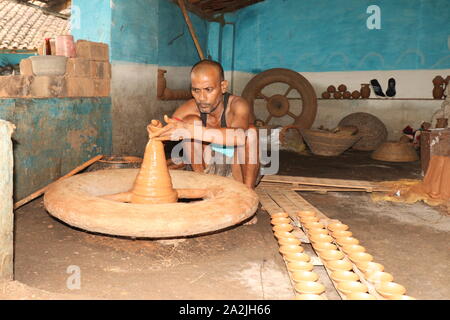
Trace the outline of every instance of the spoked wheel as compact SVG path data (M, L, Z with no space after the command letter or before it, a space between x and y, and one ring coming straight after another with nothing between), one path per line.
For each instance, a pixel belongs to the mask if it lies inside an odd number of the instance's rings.
M242 97L246 99L254 112L256 99L264 99L268 114L263 120L266 126L270 123L272 119L287 116L293 119L290 124L303 128L310 128L314 122L317 112L317 98L314 89L307 79L298 73L289 69L277 68L273 68L265 71L257 75L249 81L242 93ZM280 93L272 94L267 93L268 87L276 83L282 83L277 88L282 87L286 88ZM300 107L301 111L295 110L292 102L299 99L301 105ZM292 99L289 95L297 97Z

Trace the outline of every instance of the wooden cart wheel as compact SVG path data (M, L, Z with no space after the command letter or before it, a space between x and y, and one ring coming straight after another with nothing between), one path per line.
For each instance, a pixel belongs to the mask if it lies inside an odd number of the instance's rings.
M258 74L249 81L242 93L242 97L246 99L254 112L254 103L255 99L261 98L265 100L267 109L269 115L264 121L266 125L274 118L279 118L284 116L288 116L292 118L292 124L301 128L310 128L315 120L317 109L317 98L314 89L307 79L298 73L292 70L280 68L270 69ZM296 114L291 111L291 105L287 96L295 89L300 95L300 99L302 102L302 109L300 114ZM263 94L263 89L274 83L284 83L288 85L287 90L283 93L270 96Z

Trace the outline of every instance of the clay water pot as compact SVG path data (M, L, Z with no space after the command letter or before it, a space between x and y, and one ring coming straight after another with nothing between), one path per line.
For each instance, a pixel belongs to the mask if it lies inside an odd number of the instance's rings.
M348 271L336 270L331 273L330 276L335 282L352 281L357 281L359 280L359 276L354 272L352 271Z
M336 92L336 87L332 85L330 85L329 87L328 85L327 92L332 93Z
M352 98L355 99L359 99L361 95L359 91L358 90L354 90L351 95L352 95Z
M331 95L330 92L326 92L328 91L324 92L321 94L321 95L323 99L330 99Z
M361 98L365 99L369 98L371 91L369 85L370 84L361 84L361 87L360 92Z
M326 229L320 228L310 228L312 229L308 229L308 234L311 235L320 235L318 234L328 235L328 231Z
M360 252L364 252L366 251L365 247L364 247L360 245L351 244L349 245L345 245L341 246L342 251L344 251L344 253L349 254Z
M336 99L341 99L342 97L342 93L338 91L337 91L333 93L333 97Z
M302 253L295 252L297 253L288 253L284 254L283 258L287 261L290 262L309 262L310 260L310 256L305 253L301 252Z
M375 271L373 272L369 272L366 276L367 280L373 283L390 282L391 282L395 279L394 278L390 273L379 271Z
M358 281L343 281L339 283L338 282L337 288L339 291L346 295L352 293L358 292L365 293L368 291L368 287L364 284Z
M448 126L448 118L438 118L436 123L436 128L447 128Z
M331 234L334 238L343 237L350 237L352 236L352 232L351 232L347 230L338 230L331 233Z
M298 293L307 294L320 294L324 292L325 290L325 286L320 283L312 281L302 281L295 284L295 289Z
M318 222L309 222L305 223L302 223L302 226L309 230L310 229L321 228L325 228L325 227L322 223Z
M359 244L359 240L353 237L339 237L334 240L340 245L358 244Z
M270 215L271 219L276 218L288 218L289 216L289 214L285 212L278 212Z
M312 216L316 216L316 212L307 210L303 210L305 211L299 211L297 212L297 216L301 218L302 217Z
M344 253L338 250L324 250L320 252L319 253L319 257L323 260L328 261L335 260L339 260L345 257Z
M317 235L312 235L308 238L314 243L321 242L330 243L334 240L333 239L332 237L328 235L319 234Z
M271 220L271 224L273 225L286 224L290 224L291 220L291 219L284 217L281 217L277 218L272 218Z
M434 99L442 99L442 98L444 94L444 88L441 86L434 86L432 93Z
M293 245L301 245L301 240L300 240L296 238L280 238L278 239L278 243L280 246Z
M318 222L319 220L319 218L315 216L310 216L306 217L302 217L301 216L300 221L302 224L314 222Z
M344 84L342 84L338 86L338 90L341 92L345 92L347 89L346 85Z
M331 243L327 242L315 242L317 243L312 243L312 245L315 251L319 253L325 250L337 250L337 246Z
M293 230L293 226L291 224L287 223L281 223L283 224L279 224L272 227L273 231L277 232L280 231L286 231L288 232Z
M313 270L314 266L312 263L304 261L294 261L292 262L288 262L287 265L287 269L291 272L300 271L304 270L305 271L309 271Z
M364 262L356 262L355 264L359 270L360 270L365 274L369 274L376 271L384 271L384 266L381 264L372 261L368 262L366 261Z
M296 300L324 300L324 299L321 295L315 294L296 294L295 299Z
M335 231L342 230L344 231L349 229L348 225L346 225L340 222L332 222L327 225L327 229L333 232Z
M435 86L438 86L444 84L445 82L444 78L441 76L439 75L434 77L432 81Z
M293 238L296 239L297 237L289 231L276 231L275 233L274 231L274 236L278 239L284 238L283 239L289 238Z
M346 295L344 296L349 300L376 300L378 299L374 296L368 293L358 292L354 292Z
M300 253L304 252L304 248L299 245L283 245L279 247L279 251L283 254L292 253Z
M378 293L384 297L388 299L394 295L402 295L406 292L406 288L399 284L392 282L382 282L376 285L375 284L375 288Z
M349 271L353 269L353 264L348 261L344 260L331 260L333 261L329 261L325 262L325 267L333 271L341 270L344 271Z
M318 280L319 278L318 274L312 271L300 270L301 271L296 271L292 272L292 275L291 275L294 282L308 281L312 281L314 282Z
M348 255L349 259L356 264L356 263L369 262L374 260L373 256L365 252L359 252L355 253L352 253Z
M347 91L346 90L343 94L343 98L346 99L350 99L352 96L351 92Z

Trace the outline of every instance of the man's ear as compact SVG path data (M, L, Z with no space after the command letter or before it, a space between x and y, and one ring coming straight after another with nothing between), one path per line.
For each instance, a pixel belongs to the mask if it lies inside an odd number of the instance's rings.
M225 93L227 91L228 87L228 82L227 80L223 80L221 83L221 87L222 93Z

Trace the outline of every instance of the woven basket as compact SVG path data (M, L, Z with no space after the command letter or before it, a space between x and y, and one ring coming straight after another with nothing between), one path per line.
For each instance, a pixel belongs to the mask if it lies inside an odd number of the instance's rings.
M382 161L393 162L411 162L419 160L417 153L411 143L398 142L394 141L388 141L381 144L379 148L372 153L371 158Z
M334 133L326 131L319 130L301 129L301 131L303 138L309 147L312 153L316 155L329 156L337 156L341 154L353 145L360 139L360 135L353 135Z

